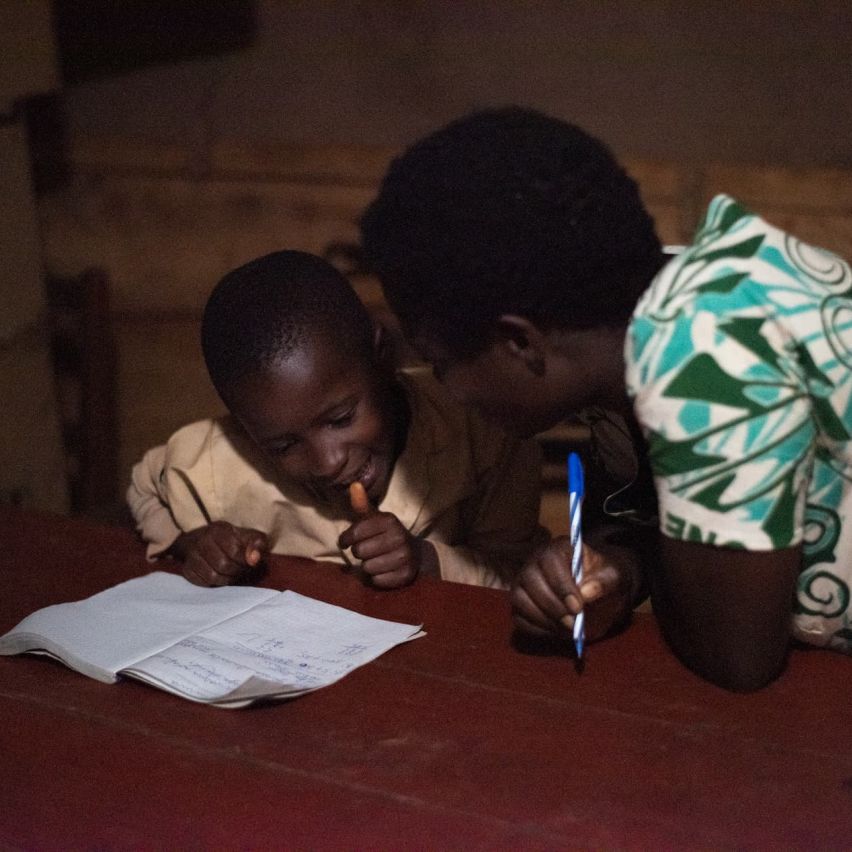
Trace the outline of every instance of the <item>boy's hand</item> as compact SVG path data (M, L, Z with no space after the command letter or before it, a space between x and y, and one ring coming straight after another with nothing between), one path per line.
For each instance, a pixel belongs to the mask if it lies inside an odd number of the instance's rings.
M623 623L632 608L635 589L638 585L637 567L631 553L623 548L607 548L603 553L586 544L583 549L584 563L583 580L579 589L572 576L571 567L572 546L567 535L554 540L532 557L513 584L511 595L514 624L518 629L535 637L571 636L575 615L585 608L585 632L587 641L594 641L603 637Z
M269 546L267 536L258 530L236 527L226 522L218 521L181 535L167 552L183 562L182 575L192 583L202 586L220 586L236 583L257 566L268 551Z
M339 544L341 548L351 547L354 556L362 561L362 569L376 587L388 589L404 587L414 581L422 569L429 570L433 565L437 565L437 556L431 544L412 535L393 514L385 512L374 512L358 520L340 535Z
M422 570L432 573L437 571L437 554L430 543L412 535L392 513L373 511L360 483L353 483L350 489L352 507L358 519L340 535L339 544L341 548L352 548L353 555L362 561L362 569L376 587L387 589L400 588L413 582Z

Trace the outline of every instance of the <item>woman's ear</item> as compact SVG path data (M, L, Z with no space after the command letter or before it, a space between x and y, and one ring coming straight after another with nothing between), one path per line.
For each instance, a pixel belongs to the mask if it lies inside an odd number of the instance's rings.
M495 328L496 334L496 343L508 357L519 360L525 368L538 377L544 376L547 350L547 338L535 323L524 317L509 314L500 316L497 320Z
M373 349L375 360L380 366L388 370L395 370L397 366L397 353L391 335L388 331L380 322L374 321L373 326Z

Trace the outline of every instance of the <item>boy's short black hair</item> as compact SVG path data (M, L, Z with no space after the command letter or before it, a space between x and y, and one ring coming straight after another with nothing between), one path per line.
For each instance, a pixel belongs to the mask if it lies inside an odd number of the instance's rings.
M367 358L372 350L372 322L366 309L346 278L328 262L312 254L296 251L280 251L256 259L226 274L214 288L204 310L201 333L203 354L211 380L226 404L229 389L234 382L288 357L309 336L321 335L352 357Z
M627 320L638 298L662 264L660 243L636 186L605 145L576 126L529 109L512 107L482 111L459 119L414 144L391 164L378 194L361 219L362 245L367 265L381 280L385 296L408 336L419 334L441 342L458 356L471 355L485 348L494 319L507 312L525 316L546 329L583 329L615 324Z

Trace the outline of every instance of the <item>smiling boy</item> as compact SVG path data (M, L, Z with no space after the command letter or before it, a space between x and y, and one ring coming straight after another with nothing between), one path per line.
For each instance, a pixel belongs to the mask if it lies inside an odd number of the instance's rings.
M257 259L227 274L214 290L206 306L202 325L202 348L210 377L231 416L200 421L180 429L165 445L150 450L134 469L127 499L151 557L167 555L181 560L185 577L200 585L220 585L240 580L269 551L357 565L377 588L395 588L411 583L421 572L460 582L506 588L541 534L538 522L540 468L537 445L509 437L448 398L426 370L395 371L382 329L375 326L348 281L324 260L302 252L282 251ZM355 481L362 483L373 508L366 516L357 516L349 503L348 488Z

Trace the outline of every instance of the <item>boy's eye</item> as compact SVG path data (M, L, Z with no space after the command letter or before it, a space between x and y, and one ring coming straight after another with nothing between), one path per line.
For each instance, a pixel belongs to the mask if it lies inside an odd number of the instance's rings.
M328 422L330 426L339 428L351 424L354 418L355 411L354 408L333 417L331 417Z
M289 441L281 442L267 448L267 451L274 456L280 456L284 455L295 445L296 441L294 439Z

